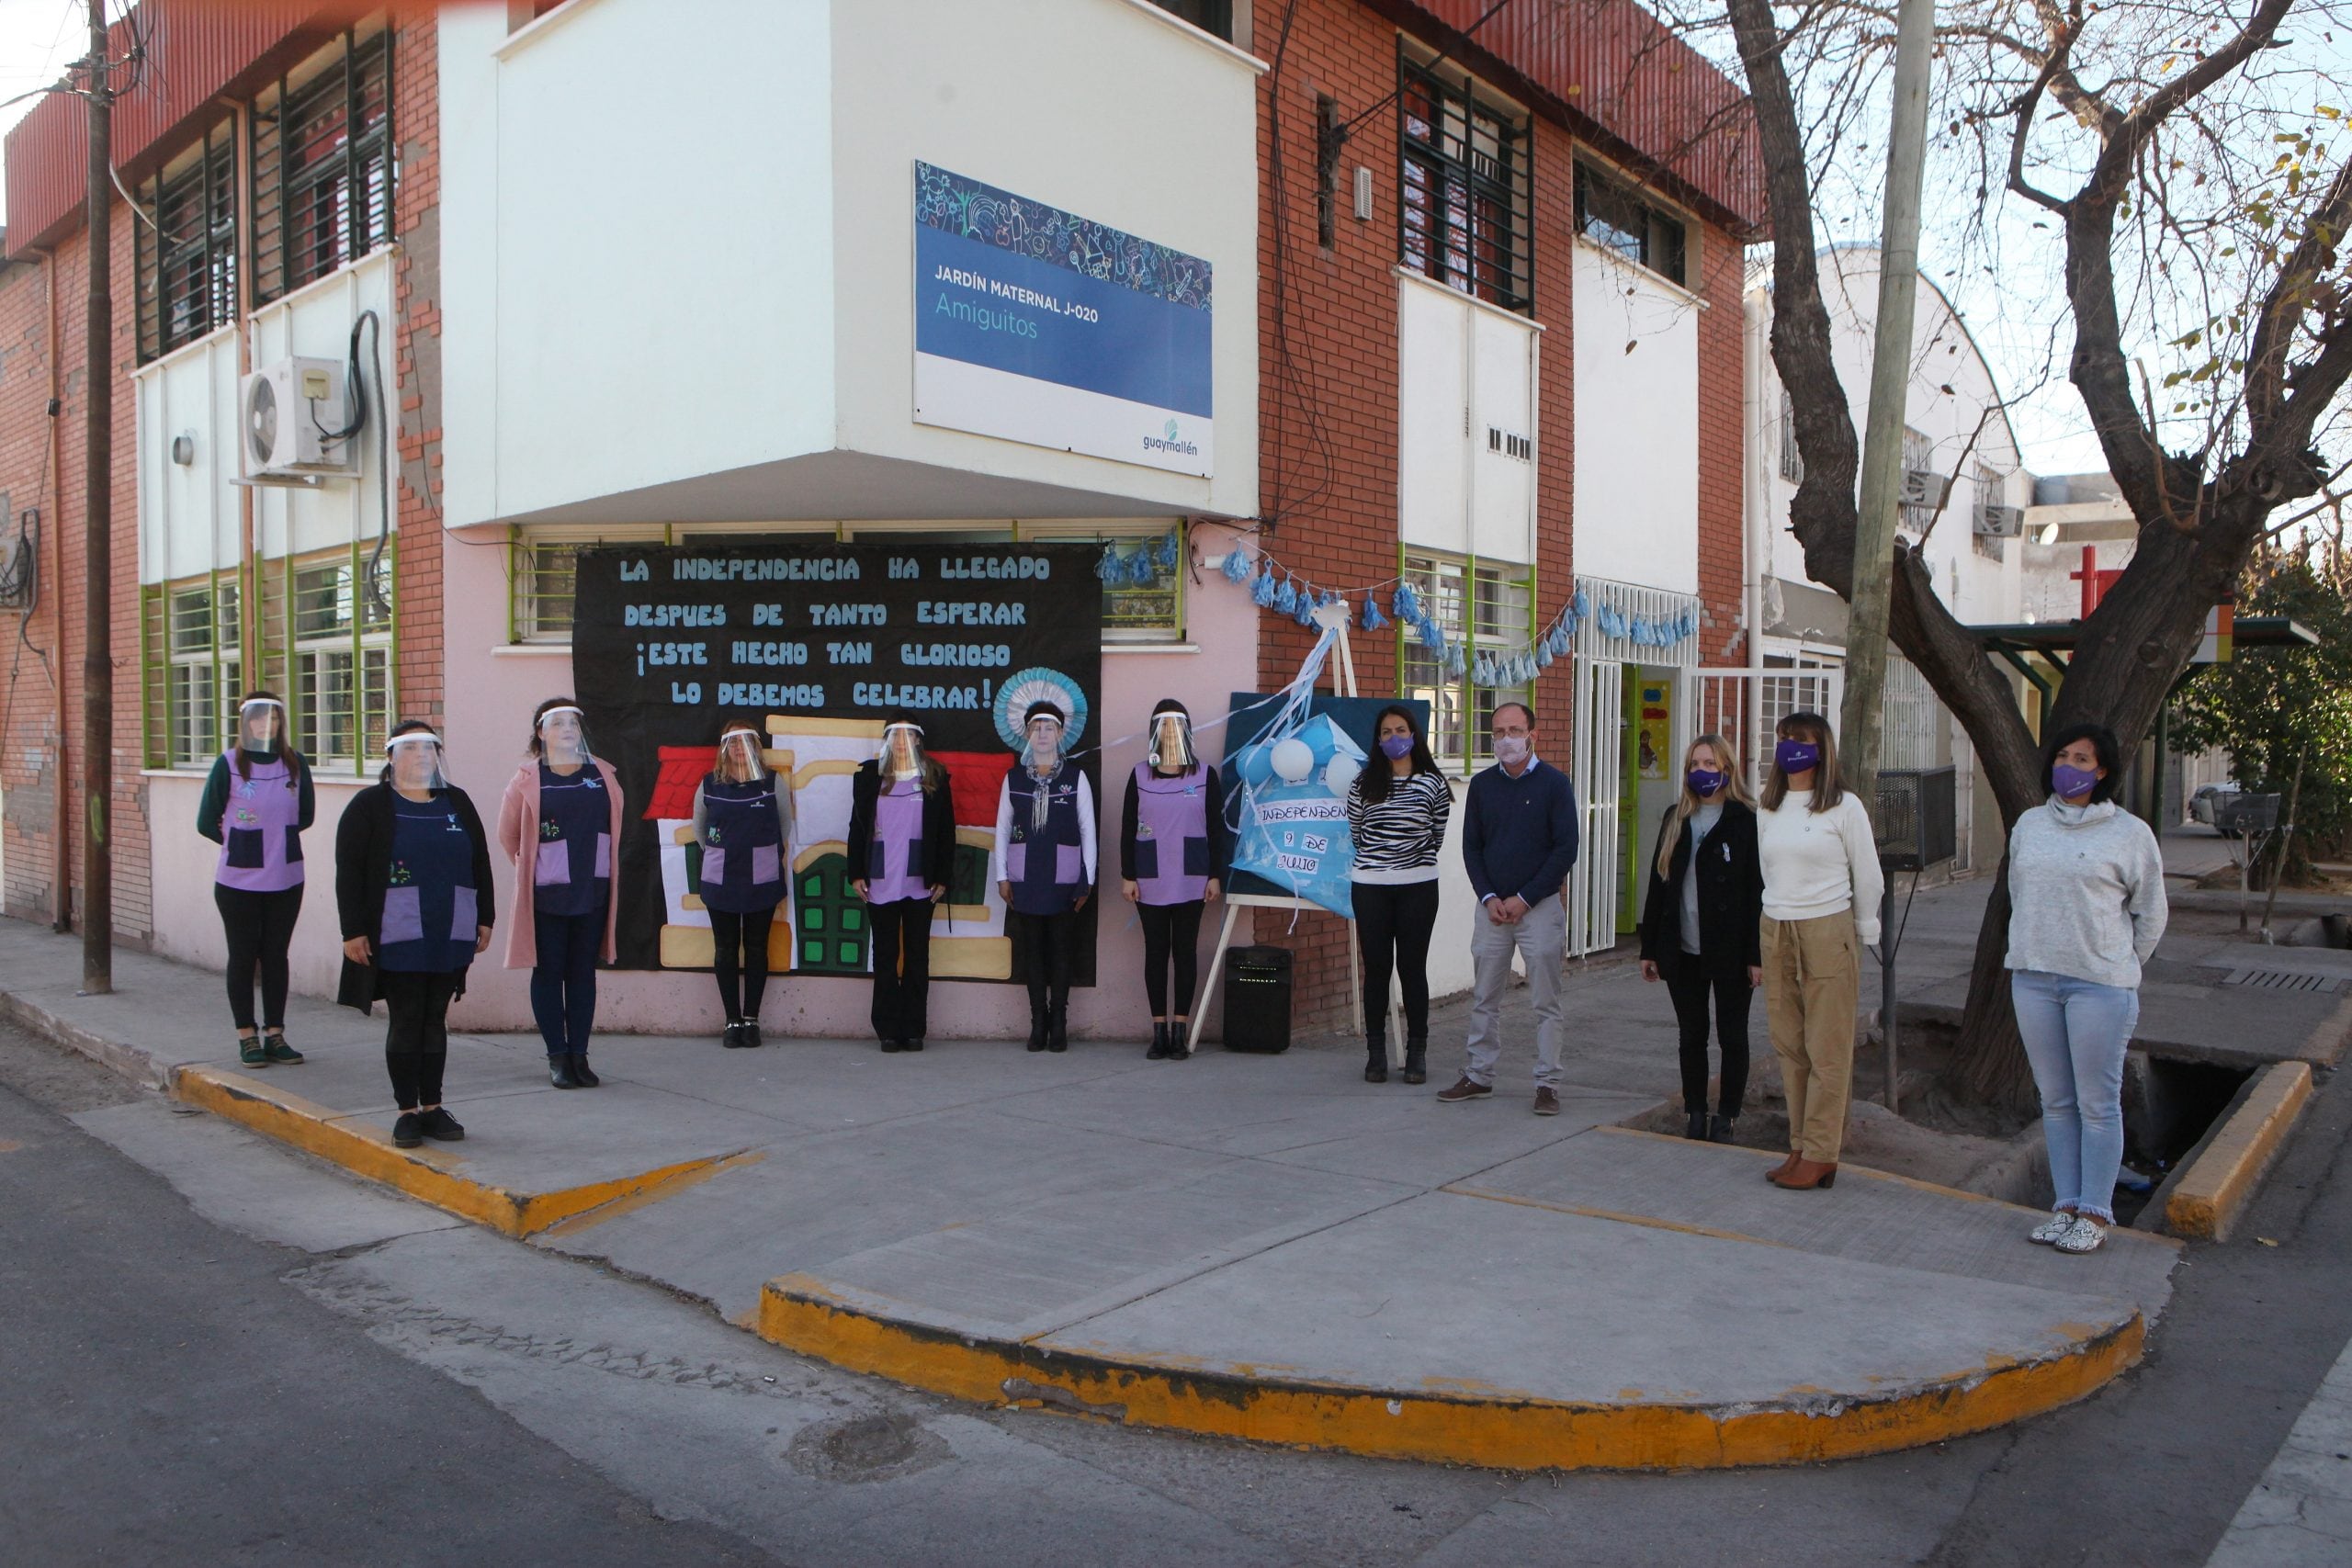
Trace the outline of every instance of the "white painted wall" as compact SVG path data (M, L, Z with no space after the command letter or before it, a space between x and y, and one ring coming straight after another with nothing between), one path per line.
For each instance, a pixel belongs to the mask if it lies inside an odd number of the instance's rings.
M222 329L142 368L134 377L137 419L135 463L140 529L139 581L153 584L237 565L242 512L232 479L238 470L238 347L234 330ZM193 462L185 468L171 461L173 437L185 434L193 437Z
M378 330L372 339L363 334L360 349L363 374L372 348L379 375L369 381L370 420L357 436L359 468L356 478L328 479L316 488L264 487L254 490L257 551L265 559L306 553L376 536L384 515L379 488L381 413L374 400L379 384L389 398L396 396L392 301L394 255L380 249L253 313L250 360L256 367L291 356L324 357L345 365L348 381L352 331L364 311L374 310ZM234 462L237 409L232 400L226 411L232 424L221 433ZM397 502L390 525L397 530Z
M1572 271L1575 369L1574 560L1577 573L1690 594L1698 592L1698 315L1702 307L1695 298L1590 243L1575 241Z
M936 0L833 0L831 130L840 445L858 451L1161 502L1170 509L1250 516L1258 508L1257 71L1248 60L1125 0L963 0L947 26ZM1205 259L1214 266L1213 355L1216 472L1207 480L913 423L913 165L919 159Z
M444 414L447 516L453 526L824 449L834 442L830 45L833 9L817 0L748 6L730 0L603 0L509 48L502 6L444 7L439 17Z
M1537 440L1535 392L1543 327L1415 273L1398 268L1399 344L1397 376L1399 426L1398 504L1400 536L1406 543L1445 552L1524 565L1534 561L1535 469L1532 456L1493 449L1489 433Z

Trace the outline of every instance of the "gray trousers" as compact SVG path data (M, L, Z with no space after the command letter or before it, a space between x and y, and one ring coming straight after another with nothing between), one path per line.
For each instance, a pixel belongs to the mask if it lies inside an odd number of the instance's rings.
M1495 924L1484 904L1473 915L1474 995L1467 1042L1466 1077L1476 1083L1491 1086L1501 1045L1500 1005L1510 981L1512 952L1522 954L1537 1022L1535 1084L1540 1088L1557 1088L1560 1081L1563 1016L1559 997L1567 933L1564 898L1556 894L1532 906L1517 923Z

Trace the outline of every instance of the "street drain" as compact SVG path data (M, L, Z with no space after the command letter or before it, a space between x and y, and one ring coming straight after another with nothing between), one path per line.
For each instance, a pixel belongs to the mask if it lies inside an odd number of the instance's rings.
M2226 985L2323 994L2331 994L2340 987L2340 976L2260 969L2239 969L2230 973L2222 983Z
M951 1457L947 1444L908 1415L867 1415L813 1425L797 1433L785 1456L796 1470L818 1479L852 1483L887 1480L916 1472Z

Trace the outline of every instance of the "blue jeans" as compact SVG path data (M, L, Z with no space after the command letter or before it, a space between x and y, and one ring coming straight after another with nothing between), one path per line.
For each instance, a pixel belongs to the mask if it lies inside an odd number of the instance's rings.
M2012 971L2012 998L2019 1031L2042 1103L2042 1122L2055 1192L2054 1205L2113 1223L2112 1197L2125 1144L2120 1099L2123 1066L2139 1010L2136 989L2106 986L2043 971Z
M605 933L605 912L601 908L591 914L573 916L535 915L536 961L531 974L530 993L533 1012L549 1055L585 1055L593 1025L596 995L595 966Z

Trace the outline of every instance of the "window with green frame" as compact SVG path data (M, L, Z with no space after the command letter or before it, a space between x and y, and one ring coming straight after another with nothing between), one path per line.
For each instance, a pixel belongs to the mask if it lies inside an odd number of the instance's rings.
M234 569L142 589L143 747L145 765L152 768L198 768L209 766L232 732L234 706L241 697L240 592Z
M1400 571L1451 642L1469 641L1472 670L1480 652L1515 653L1523 649L1532 636L1533 571L1528 565L1409 551L1401 558ZM1399 694L1430 704L1430 749L1439 759L1469 763L1490 756L1491 716L1498 703L1532 699L1527 686L1499 688L1476 685L1470 671L1453 677L1408 627L1399 627Z
M256 566L263 663L287 703L293 742L316 769L366 775L379 760L393 713L396 629L393 548L389 545L379 558L373 542L361 542L330 552L269 560Z

